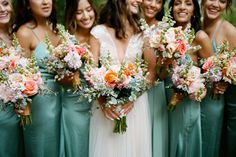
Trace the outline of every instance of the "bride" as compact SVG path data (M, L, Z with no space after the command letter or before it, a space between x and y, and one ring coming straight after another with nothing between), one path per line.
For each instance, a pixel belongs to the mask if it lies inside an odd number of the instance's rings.
M103 103L100 99L93 104L92 114L90 126L90 145L89 156L92 157L152 157L151 142L151 125L148 104L147 93L145 92L134 102L123 103L121 113L127 115L127 131L123 134L118 134L112 133L114 123L112 120L116 119L121 115L110 108L103 107ZM143 37L138 26L139 16L138 18L139 8L142 0L108 0L101 12L99 21L99 25L95 26L91 31L92 37L90 40L91 50L93 53L95 61L98 64L100 57L110 54L113 64L120 64L125 61L135 61L136 56L140 57L144 57L144 59L148 59L148 55L143 54ZM152 78L150 72L149 81ZM150 61L151 57L149 57Z

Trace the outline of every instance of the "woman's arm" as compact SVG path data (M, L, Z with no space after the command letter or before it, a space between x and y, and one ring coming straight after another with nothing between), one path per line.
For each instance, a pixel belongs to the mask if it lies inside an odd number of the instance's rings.
M195 36L195 38L193 42L194 47L195 46L200 45L201 47L201 48L197 53L198 57L202 58L206 58L210 57L213 53L213 51L210 38L209 37L204 31L201 30L197 32Z
M30 57L31 55L31 51L33 50L32 47L32 42L34 41L33 37L34 37L29 29L30 28L24 27L26 26L21 26L17 32L16 35L20 44L23 49L24 54L23 55L27 57Z
M100 45L98 39L97 39L93 36L91 36L89 41L90 49L93 55L94 63L98 66L99 62L99 58L100 54L99 56L100 52L99 54L100 50Z

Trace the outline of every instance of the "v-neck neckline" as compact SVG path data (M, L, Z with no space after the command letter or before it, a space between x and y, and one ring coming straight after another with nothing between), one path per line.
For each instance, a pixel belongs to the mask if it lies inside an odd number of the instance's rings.
M112 37L111 33L109 31L105 25L104 27L105 29L107 34L108 34L109 37L113 47L114 47L115 51L115 54L117 58L119 63L121 64L124 63L128 52L127 52L130 46L129 46L131 41L133 37L133 34L128 40L128 41L127 45L125 49L123 58L120 58L119 53L118 55L118 50L116 46L115 42Z

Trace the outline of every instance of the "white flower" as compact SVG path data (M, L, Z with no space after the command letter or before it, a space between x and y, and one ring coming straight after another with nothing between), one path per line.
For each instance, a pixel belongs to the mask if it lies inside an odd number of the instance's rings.
M81 58L79 54L73 51L70 52L65 56L64 61L68 64L69 68L75 69L75 70L80 68L82 64Z
M175 34L175 30L174 32L175 29L174 28L170 28L170 30L169 28L165 34L166 42L169 43L174 43L176 41Z

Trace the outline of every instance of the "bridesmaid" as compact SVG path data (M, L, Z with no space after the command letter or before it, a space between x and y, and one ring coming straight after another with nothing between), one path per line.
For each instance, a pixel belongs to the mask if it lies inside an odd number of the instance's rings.
M169 113L169 135L170 157L202 157L201 129L200 112L200 103L192 100L187 97L185 97L177 106L175 110ZM199 45L203 48L196 53L190 53L192 59L196 64L198 57L208 57L211 51L211 47L209 42L209 38L206 33L200 30L201 23L200 20L201 15L200 14L200 10L199 5L197 0L170 0L170 7L172 8L171 12L176 22L176 26L182 26L184 30L190 22L193 29L197 32L195 36L195 41L194 39L193 45ZM171 97L170 96L171 92L167 90L167 96Z
M151 88L148 92L149 105L151 114L152 126L152 147L153 157L164 157L168 156L168 113L166 105L166 101L165 88L164 81L161 81L155 86ZM164 14L164 8L165 0L143 0L142 7L144 16L146 21L149 26L156 25L158 25L157 24L160 19L161 21Z
M14 107L9 105L5 106L7 107L1 108L0 106L0 140L1 138L0 147L0 156L9 157L18 157L22 156L23 150L23 142L22 129L20 126L20 119L19 119L14 111ZM11 0L0 0L0 42L2 42L8 47L12 46L11 45L12 39L12 35L11 33L12 29L13 15L13 11L12 4Z
M74 156L82 157L88 157L89 138L90 110L91 105L88 101L83 99L81 100L79 99L80 97L78 93L74 93L71 85L71 81L67 80L68 84L63 86L62 97L62 119L61 123L62 127L61 132L61 157L76 157ZM65 20L65 24L70 33L75 35L78 41L82 43L88 44L90 37L90 30L95 22L96 14L94 6L91 0L66 0Z
M56 83L54 79L54 75L47 72L45 66L41 61L43 59L48 55L46 43L45 45L44 40L48 34L49 39L53 45L57 45L59 42L59 38L56 34L57 31L56 26L57 21L55 11L55 0L21 0L17 1L16 8L16 24L17 36L21 45L24 49L26 53L25 55L29 57L34 55L38 64L40 70L45 84L52 92L45 94L44 95L40 94L34 97L32 103L30 104L31 108L32 118L32 124L28 126L24 129L24 133L25 147L26 157L59 157L60 135L60 122L61 108L60 86Z
M203 124L203 144L205 151L203 155L209 157L218 156L220 147L220 142L221 134L224 109L224 100L225 102L225 134L223 141L223 145L225 148L224 156L225 155L228 157L235 156L236 152L236 122L235 118L236 112L236 98L235 100L236 92L236 86L230 84L225 94L225 100L223 94L218 102L212 103L209 101L204 107L203 113L204 119L202 120ZM202 5L204 14L204 18L203 23L204 29L209 36L212 43L212 48L213 46L214 53L218 53L216 48L224 41L228 41L231 49L236 46L236 37L235 39L236 30L234 26L227 21L223 19L222 15L225 10L229 10L233 0L217 0L213 1L209 0L203 0ZM214 87L222 94L226 90L226 86L221 86L218 84Z

